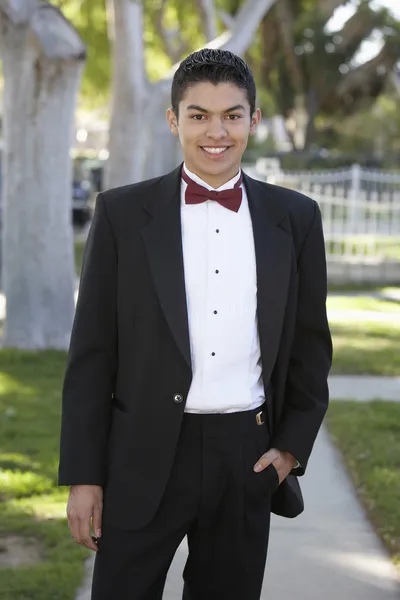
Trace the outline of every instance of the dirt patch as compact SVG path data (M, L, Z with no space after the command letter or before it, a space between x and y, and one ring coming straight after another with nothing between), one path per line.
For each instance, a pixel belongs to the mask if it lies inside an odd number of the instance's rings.
M23 566L36 564L42 561L41 545L38 540L31 538L26 538L14 535L14 536L0 537L0 568L6 568Z

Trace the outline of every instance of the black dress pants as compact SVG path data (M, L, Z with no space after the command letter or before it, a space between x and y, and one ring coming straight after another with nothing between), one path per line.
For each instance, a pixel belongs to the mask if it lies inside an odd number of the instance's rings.
M177 548L187 534L189 554L183 575L185 583L184 600L259 600L262 586L268 543L270 523L270 498L279 485L277 472L273 464L259 474L252 469L257 459L271 446L267 423L259 425L256 420L259 409L240 413L199 415L185 414L173 467L160 507L151 522L139 530L122 530L105 523L96 556L92 590L92 600L162 600L166 576Z

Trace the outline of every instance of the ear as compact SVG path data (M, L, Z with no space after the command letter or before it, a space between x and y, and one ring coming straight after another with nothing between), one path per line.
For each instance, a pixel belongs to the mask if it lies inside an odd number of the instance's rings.
M178 121L176 116L171 107L167 111L166 116L171 132L177 137L179 133L178 128Z
M261 111L258 107L255 112L253 114L251 120L250 131L250 135L254 135L256 131L256 129L261 119Z

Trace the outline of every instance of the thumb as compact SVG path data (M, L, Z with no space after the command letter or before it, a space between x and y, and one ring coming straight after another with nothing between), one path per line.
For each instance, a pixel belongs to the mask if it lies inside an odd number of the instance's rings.
M259 472L265 469L271 463L277 459L279 455L279 451L273 448L271 448L265 453L260 458L257 462L254 467L255 472Z
M265 457L268 461L270 463L274 461L279 457L280 451L274 448L270 448L264 455Z
M102 515L102 505L95 505L93 512L92 525L94 533L96 537L101 537Z

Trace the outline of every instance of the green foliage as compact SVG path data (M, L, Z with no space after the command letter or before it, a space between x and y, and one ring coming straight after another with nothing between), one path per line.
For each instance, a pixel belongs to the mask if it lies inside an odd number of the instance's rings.
M400 404L381 401L369 403L335 401L331 402L327 415L327 423L333 439L343 456L359 494L371 520L393 557L394 562L400 565Z
M400 153L400 113L398 109L398 98L391 94L387 93L378 99L372 109L368 106L358 112L344 121L339 121L332 123L335 134L335 144L340 145L343 152L365 152L374 153L379 156L383 156L393 153Z

